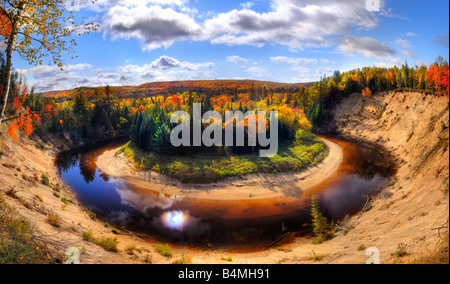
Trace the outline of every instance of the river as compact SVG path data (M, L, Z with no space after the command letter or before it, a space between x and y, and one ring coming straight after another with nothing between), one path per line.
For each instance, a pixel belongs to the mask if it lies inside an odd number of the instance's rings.
M318 200L322 211L329 221L342 220L345 216L355 214L363 208L368 196L376 195L379 188L386 184L396 173L396 167L391 157L373 148L331 137L321 137L338 144L343 150L344 155L342 163L337 172L319 184L304 192L300 198L287 197L283 198L236 200L206 200L170 195L137 187L129 184L124 180L112 178L101 172L96 165L96 158L104 152L122 146L125 141L114 141L101 145L82 148L61 153L54 161L62 180L76 193L78 201L85 207L94 212L103 221L128 230L151 236L155 240L188 247L206 247L257 250L264 249L281 235L290 232L297 236L310 234L310 214L311 200L313 191Z

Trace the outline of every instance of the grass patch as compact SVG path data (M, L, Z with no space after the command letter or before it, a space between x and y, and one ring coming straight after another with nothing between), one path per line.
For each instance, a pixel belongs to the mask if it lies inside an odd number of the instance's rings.
M90 230L86 232L83 232L82 236L83 240L90 242L93 242L95 238L94 237L92 230Z
M104 237L96 238L91 230L88 231L84 232L82 235L83 240L94 243L99 246L104 248L105 250L113 252L119 252L118 247L119 243L116 237L115 239Z
M61 199L61 200L65 205L74 204L74 201L72 199L62 198Z
M6 168L13 169L15 169L16 166L15 165L8 162L4 162L6 163L2 163L2 166Z
M47 255L46 251L42 248L41 244L36 241L33 236L33 229L29 221L24 218L19 216L15 208L7 204L0 195L0 264L46 264L50 263L49 257Z
M377 119L381 119L386 110L387 106L387 104L385 104L382 108L381 107L376 115Z
M325 257L325 255L321 254L317 254L314 250L308 255L310 255L309 260L316 261L314 262L322 261Z
M62 226L62 222L58 214L52 211L48 213L47 220L51 225L57 228L60 228Z
M181 265L192 264L192 257L188 255L182 254L181 258L176 260L173 262L172 263L172 264L176 264L180 265L181 263Z
M401 243L401 244L398 245L397 249L393 254L392 252L392 256L400 257L400 258L408 255L407 248L406 244Z
M223 261L232 262L233 259L230 257L222 257L222 259Z
M114 252L118 252L118 246L119 242L118 242L117 238L112 239L112 238L101 237L95 239L94 243L108 251Z
M50 186L50 182L48 176L47 176L44 174L42 174L41 177L41 183L46 186Z
M412 138L414 135L415 134L413 130L409 135L406 142L408 143Z
M53 188L54 191L60 193L61 189L60 191L60 187L58 183L57 186L56 184Z
M439 246L433 251L417 259L412 263L415 264L449 264L449 233L448 228L447 230L441 238Z
M215 152L190 155L167 156L162 154L151 152L144 152L129 143L121 148L116 154L124 154L130 161L134 163L136 168L140 170L151 170L178 180L184 183L201 183L205 184L217 182L229 177L238 177L250 174L260 173L273 174L291 172L301 172L311 165L316 165L322 161L329 152L324 142L320 139L314 136L307 144L281 144L279 147L278 155L270 158L263 158L259 157L259 153L244 155L239 155L233 154L231 150L227 148L221 149Z
M125 249L125 253L126 251L129 255L133 255L135 250L138 248L133 244L130 244L132 245L128 245Z
M151 255L146 255L142 260L143 263L146 264L153 264L153 260Z
M158 245L155 248L158 253L165 257L170 258L173 256L172 249L167 245L160 245L162 244Z
M362 244L358 247L358 251L365 251L367 249L365 245L363 244Z

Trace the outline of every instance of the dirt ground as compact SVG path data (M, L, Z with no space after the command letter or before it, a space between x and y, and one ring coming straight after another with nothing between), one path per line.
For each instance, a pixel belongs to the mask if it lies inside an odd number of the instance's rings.
M188 255L193 263L219 263L260 264L293 263L365 263L368 258L366 248L374 247L379 250L381 263L408 263L433 251L439 243L439 228L447 222L449 217L448 183L449 179L448 126L449 117L448 98L423 95L419 93L384 93L365 100L359 95L353 95L343 101L335 110L335 125L341 134L382 145L396 157L399 167L397 176L381 195L371 200L367 211L340 224L342 230L331 240L321 245L313 245L309 238L299 238L293 243L282 248L274 247L264 252L242 253L211 249L199 251L172 246L173 258L166 258L155 251L155 243L125 232L117 236L101 221L91 219L89 212L85 211L69 188L59 180L53 162L56 153L53 145L25 139L23 143L6 142L0 153L0 192L9 204L15 205L21 215L29 219L35 227L36 234L49 243L55 244L62 255L70 246L82 249L81 263L169 263ZM83 240L82 234L91 229L95 237L117 238L119 242L119 252L108 252L95 244ZM57 229L47 222L47 213L56 212L62 220L62 226ZM43 172L50 178L51 187L29 181L36 173L40 176ZM58 184L62 190L59 196L75 200L75 204L66 205L53 194L53 188ZM402 258L394 255L400 246L407 252ZM139 249L130 254L125 250L130 245ZM16 191L15 197L5 195L11 188Z

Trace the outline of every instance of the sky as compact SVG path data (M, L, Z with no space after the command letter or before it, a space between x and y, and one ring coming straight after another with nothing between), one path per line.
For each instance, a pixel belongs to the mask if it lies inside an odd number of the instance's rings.
M82 0L67 0L74 2L67 6L73 10L77 18L85 17L101 26L98 31L77 37L76 58L63 57L66 66L62 72L57 66L31 66L18 55L13 56L14 66L37 92L72 89L76 87L133 86L151 82L188 80L249 79L278 82L297 83L316 81L325 75L330 76L335 70L346 71L367 66L389 67L403 64L406 60L409 65L430 65L440 54L447 60L449 56L449 0L247 0L214 1L210 0L99 0L94 4L84 4Z

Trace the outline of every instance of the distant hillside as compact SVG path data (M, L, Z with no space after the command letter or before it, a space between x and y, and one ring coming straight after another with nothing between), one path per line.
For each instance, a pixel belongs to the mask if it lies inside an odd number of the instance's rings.
M205 94L219 92L223 94L245 93L250 92L253 88L255 92L262 92L265 88L267 92L282 93L293 93L298 91L302 86L309 87L312 83L299 83L295 84L270 82L250 80L205 80L203 81L182 81L149 83L138 86L111 87L117 97L122 97L126 98L143 96L146 97L150 96L174 94L189 91ZM70 96L79 91L89 93L93 92L97 88L87 87L82 87L71 90L61 91L55 91L44 93L44 96L50 98L59 98L63 99Z

